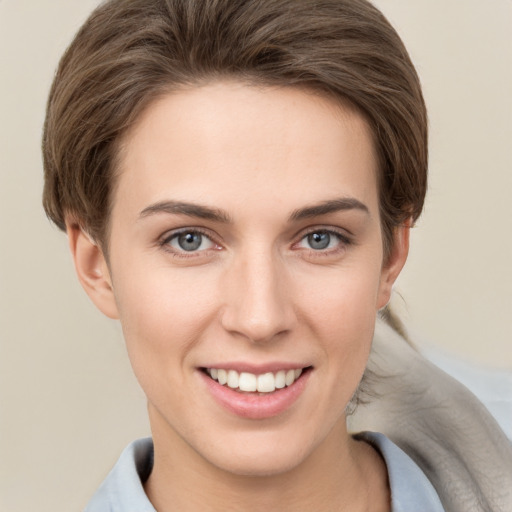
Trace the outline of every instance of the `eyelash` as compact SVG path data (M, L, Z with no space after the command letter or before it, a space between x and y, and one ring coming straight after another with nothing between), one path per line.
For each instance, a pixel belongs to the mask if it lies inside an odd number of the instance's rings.
M188 227L173 231L163 236L159 242L159 246L174 257L179 258L192 258L197 257L207 251L212 250L218 250L220 247L210 232L206 230L196 227ZM179 250L175 249L170 246L171 241L178 238L179 236L185 234L198 234L208 239L215 247L198 251L193 251Z
M222 248L216 241L211 232L198 227L188 227L174 231L163 236L158 244L161 248L176 258L192 258L204 255L205 251L218 250ZM299 240L292 245L293 248L308 251L316 257L330 256L342 251L355 242L345 233L335 229L331 228L312 227L306 231L301 233ZM178 250L170 246L171 241L184 234L198 234L208 239L214 246L213 248L189 251L184 250ZM309 236L314 234L325 234L336 237L339 242L336 247L316 250L312 248L299 248L298 245Z
M309 236L315 234L325 234L336 237L338 240L338 244L333 248L320 249L316 250L312 248L303 248L316 257L323 257L335 255L341 251L345 250L348 246L353 245L354 241L344 232L333 228L313 227L301 234L299 241L294 244L294 247L298 245Z

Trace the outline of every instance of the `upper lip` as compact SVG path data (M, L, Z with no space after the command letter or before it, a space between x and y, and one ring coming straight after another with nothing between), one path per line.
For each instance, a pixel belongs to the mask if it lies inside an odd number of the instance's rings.
M274 373L282 370L303 369L312 365L295 362L272 362L256 364L249 362L233 362L227 362L211 363L201 366L201 368L212 368L228 370L234 370L238 372L245 372L257 375L265 374L270 372Z

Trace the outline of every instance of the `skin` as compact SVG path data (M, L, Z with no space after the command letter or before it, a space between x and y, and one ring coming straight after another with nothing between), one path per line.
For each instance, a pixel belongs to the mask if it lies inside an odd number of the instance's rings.
M108 265L100 249L80 228L69 222L68 233L79 278L93 301L105 314L121 321L132 366L146 396L155 447L155 465L144 489L159 512L170 510L259 510L268 509L323 510L389 510L389 494L386 469L378 454L365 443L353 440L347 432L345 410L361 378L369 354L377 311L388 302L391 288L407 257L408 227L397 227L391 256L384 262L378 203L377 162L369 128L359 113L321 96L290 88L258 88L234 82L219 82L170 94L152 103L123 140L118 181L113 199ZM226 361L255 363L284 362L312 368L302 394L290 407L276 416L255 420L237 416L217 403L206 388L201 367L222 367ZM196 251L183 251L176 230L202 233L202 243ZM319 233L331 240L326 248L312 247L310 233Z

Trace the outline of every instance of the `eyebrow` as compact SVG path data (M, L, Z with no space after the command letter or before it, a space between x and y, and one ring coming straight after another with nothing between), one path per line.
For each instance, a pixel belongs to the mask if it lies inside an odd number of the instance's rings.
M232 218L225 212L223 210L193 203L169 200L171 201L162 201L149 206L142 210L138 218L144 218L156 214L162 213L173 214L177 214L225 223L230 223Z
M184 215L218 222L226 224L233 222L228 213L220 209L198 204L172 200L168 200L155 203L143 209L138 218L144 218L160 213ZM290 222L321 216L340 211L355 210L359 210L367 214L370 213L368 207L357 199L348 197L344 197L325 201L314 205L304 207L293 211L289 218Z
M370 213L369 208L359 200L349 197L345 197L324 201L318 204L298 209L293 212L290 217L290 221L296 221L329 214L340 211L355 210L359 210L369 215Z

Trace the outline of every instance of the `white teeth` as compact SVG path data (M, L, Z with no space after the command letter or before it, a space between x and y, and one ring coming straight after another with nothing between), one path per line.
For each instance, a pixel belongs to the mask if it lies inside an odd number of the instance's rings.
M239 380L239 388L241 391L252 392L257 391L257 379L256 375L245 372L241 372Z
M288 370L286 374L285 381L286 385L289 386L294 382L295 378L295 374L294 370Z
M219 370L218 371L218 377L217 379L219 383L223 385L227 383L227 374L226 370L221 369ZM213 374L212 377L213 379Z
M234 370L229 370L212 368L208 368L207 371L211 378L218 381L220 385L226 385L231 388L246 392L272 393L277 389L281 389L294 383L301 375L303 370L301 368L297 369L281 370L275 373L269 372L258 375L246 372L239 373Z
M235 389L239 387L239 373L233 370L229 370L227 376L227 383L228 387Z
M286 385L285 378L286 374L287 373L283 370L276 372L275 379L275 386L277 389L281 389L285 387Z
M273 373L268 373L257 376L257 391L260 392L266 392L266 393L275 391L275 378Z

